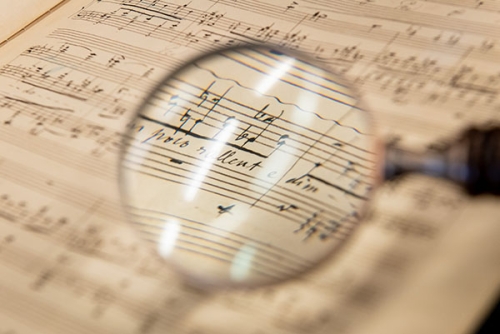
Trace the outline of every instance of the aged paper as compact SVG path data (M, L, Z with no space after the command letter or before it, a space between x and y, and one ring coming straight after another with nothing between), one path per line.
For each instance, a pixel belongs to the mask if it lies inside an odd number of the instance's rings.
M324 65L343 73L354 82L375 114L380 134L388 141L418 149L440 144L459 130L471 124L498 121L500 79L498 5L495 1L463 1L459 5L449 1L225 1L101 1L79 0L69 2L1 47L0 93L0 333L235 333L366 333L404 332L409 333L469 333L495 297L500 279L498 260L499 209L494 198L469 198L456 187L441 180L415 176L382 186L365 222L337 255L309 274L283 284L250 290L208 293L186 285L158 256L156 248L143 240L125 218L119 200L118 175L120 138L139 104L161 78L188 59L219 47L249 43L272 43L306 52Z
M2 42L14 34L58 4L64 0L19 0L17 1L3 1L0 5L0 43Z

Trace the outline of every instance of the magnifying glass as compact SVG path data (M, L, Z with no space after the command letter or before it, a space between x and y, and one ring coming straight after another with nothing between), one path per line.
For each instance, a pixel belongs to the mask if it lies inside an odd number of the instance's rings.
M377 135L372 115L363 104L357 92L342 76L316 65L306 56L272 47L248 46L216 51L190 62L160 83L137 112L125 139L121 168L122 199L130 220L145 240L152 243L162 257L191 283L203 287L253 287L281 282L306 272L337 251L359 225L377 186L386 179L408 172L418 172L449 179L461 184L471 193L500 193L500 129L469 130L441 152L413 153L384 145Z

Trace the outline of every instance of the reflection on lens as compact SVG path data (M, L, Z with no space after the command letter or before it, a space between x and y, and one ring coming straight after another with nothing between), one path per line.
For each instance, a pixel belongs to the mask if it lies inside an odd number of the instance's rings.
M130 218L143 237L154 245L161 256L165 258L191 281L208 286L253 286L278 282L306 271L337 249L358 224L376 177L376 159L368 114L361 109L354 93L341 78L309 63L302 58L263 48L239 48L222 51L199 59L181 69L162 83L139 111L127 136L122 166L123 198Z

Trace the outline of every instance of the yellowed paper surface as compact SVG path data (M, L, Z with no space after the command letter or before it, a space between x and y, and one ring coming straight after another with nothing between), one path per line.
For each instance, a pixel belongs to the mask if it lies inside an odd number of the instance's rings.
M161 78L190 58L221 46L252 42L274 43L302 51L351 78L376 114L382 137L419 150L429 145L438 145L461 129L475 123L498 121L500 80L498 6L495 1L464 1L459 4L449 1L216 1L200 0L189 2L145 1L105 1L73 0L0 48L0 332L61 333L353 333L468 333L481 318L483 312L494 299L500 278L497 256L500 245L495 242L500 226L497 200L486 198L471 199L445 181L415 176L382 187L366 221L342 251L321 267L295 281L249 291L206 293L187 286L159 259L153 246L144 242L125 219L119 201L117 172L121 136L135 109Z
M23 28L34 20L42 15L62 1L63 0L29 0L7 1L3 0L0 4L0 42L5 40Z

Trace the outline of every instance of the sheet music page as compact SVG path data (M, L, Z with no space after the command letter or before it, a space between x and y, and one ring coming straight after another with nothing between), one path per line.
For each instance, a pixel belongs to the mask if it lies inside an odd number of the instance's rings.
M5 1L0 4L0 43L2 42L14 34L58 4L64 0L46 0L42 1L36 0L18 0L16 1Z
M188 59L219 47L249 43L272 43L306 52L326 66L341 72L355 82L368 106L376 110L377 124L385 140L417 149L439 145L468 125L498 121L500 74L498 37L500 4L495 1L397 1L381 0L363 1L323 0L273 1L195 0L190 2L155 0L72 0L0 48L0 333L235 333L365 333L469 333L496 296L500 279L497 236L500 232L499 207L495 198L469 198L456 187L442 180L413 176L382 186L366 220L338 254L312 272L293 281L257 289L209 293L190 287L160 260L153 246L144 241L126 220L120 205L117 175L121 137L135 110L158 81Z

